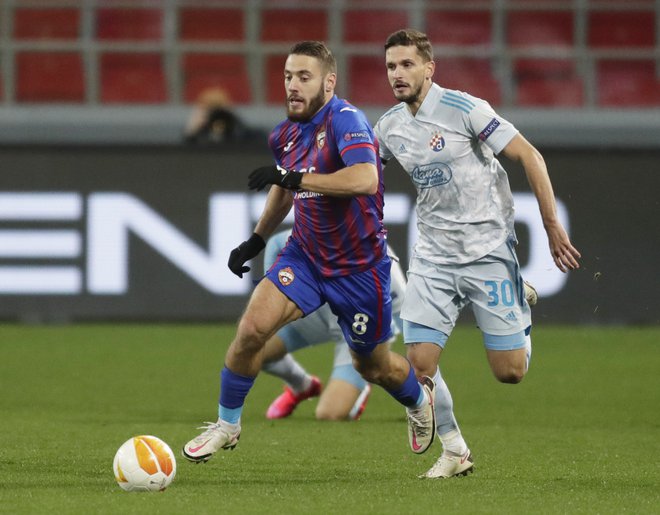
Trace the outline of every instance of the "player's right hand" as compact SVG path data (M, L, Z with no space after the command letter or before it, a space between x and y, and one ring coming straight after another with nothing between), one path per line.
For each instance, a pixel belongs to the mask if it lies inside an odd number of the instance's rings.
M243 242L236 248L231 251L228 262L228 266L232 272L242 279L243 273L249 272L251 268L244 264L258 255L265 247L265 242L261 236L254 232L249 239Z
M300 189L300 185L302 180L303 174L295 171L286 169L276 165L269 165L254 170L249 176L248 185L249 189L260 191L270 184L274 184L286 189L296 191Z

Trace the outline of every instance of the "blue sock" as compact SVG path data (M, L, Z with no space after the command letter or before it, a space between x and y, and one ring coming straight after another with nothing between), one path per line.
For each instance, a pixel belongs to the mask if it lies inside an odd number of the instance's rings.
M412 367L410 365L409 373L402 386L396 390L390 390L386 389L386 391L400 403L407 407L411 408L419 406L424 401L425 396L421 386L417 380Z
M239 423L245 399L255 381L255 377L242 376L231 371L225 366L221 373L221 390L219 402L219 418L234 425Z

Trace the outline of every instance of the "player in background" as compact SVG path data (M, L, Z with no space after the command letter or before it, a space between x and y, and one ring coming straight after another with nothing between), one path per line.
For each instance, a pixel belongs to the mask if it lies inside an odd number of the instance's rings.
M391 351L387 343L391 337L390 259L386 252L385 230L382 223L384 186L377 142L366 116L351 104L335 96L336 62L330 50L322 42L306 41L293 46L286 60L283 75L286 97L287 118L273 130L268 140L277 164L258 168L249 175L249 189L260 190L271 184L264 209L256 225L253 235L230 253L228 267L240 277L250 269L245 263L258 255L293 206L295 215L292 234L275 264L257 285L239 322L236 335L229 347L221 374L221 388L217 423L207 423L203 432L183 446L183 457L194 462L208 461L217 450L235 448L241 433L241 415L245 400L262 366L263 348L267 340L286 324L311 313L327 302L337 317L357 369L364 379L381 386L407 409L409 442L414 452L424 452L432 443L435 433L433 383L428 377L420 384L410 363L402 356Z
M490 367L496 378L503 383L519 383L526 373L531 353L531 318L514 246L513 200L506 173L495 156L501 154L521 164L537 200L555 264L563 272L579 268L579 255L557 217L553 190L542 155L507 121L496 113L487 102L460 91L446 89L433 82L435 66L431 44L424 33L408 29L391 33L385 44L385 60L388 80L399 103L384 114L375 127L382 161L396 158L410 177L417 190L416 210L419 235L411 256L405 298L401 313L407 355L419 376L432 376L436 386L437 431L444 450L435 464L421 477L442 478L466 474L473 469L473 458L454 417L452 398L440 373L439 358L460 313L465 306L471 305L483 338Z
M362 378L352 365L352 357L336 318L328 306L324 305L314 312L285 326L266 342L264 353L262 370L283 380L287 383L282 394L275 399L268 408L266 415L270 420L288 417L303 400L320 396L315 412L316 418L320 420L358 420L365 408L371 391L371 385ZM295 359L291 353L306 347L323 344L333 341L335 346L333 368L329 381L323 388L318 377L311 375ZM399 315L405 287L405 277L397 257L388 245L388 254L391 260L392 331L395 336L401 333L401 327ZM275 262L279 253L286 244L291 231L282 231L273 235L267 242L264 254L264 270L268 270Z

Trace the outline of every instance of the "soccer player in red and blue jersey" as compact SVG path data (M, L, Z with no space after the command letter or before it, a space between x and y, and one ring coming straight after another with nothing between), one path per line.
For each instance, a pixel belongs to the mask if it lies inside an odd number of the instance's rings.
M250 174L248 187L259 190L271 185L264 210L251 237L231 252L228 267L240 277L250 269L245 263L259 254L265 245L265 241L277 228L293 206L295 218L292 234L276 261L256 287L238 325L237 333L227 352L222 372L218 422L206 425L204 431L184 446L183 456L193 462L208 461L217 450L235 448L241 432L241 415L245 399L261 367L265 342L284 325L310 313L327 303L336 317L353 356L355 367L366 380L380 385L407 408L410 446L415 453L423 453L430 445L436 432L432 380L426 377L419 384L408 361L385 345L391 336L390 259L387 255L383 223L383 182L377 142L365 115L349 103L335 96L336 62L330 50L321 42L307 41L294 45L287 58L284 70L287 118L272 131L269 142L276 164L259 168Z

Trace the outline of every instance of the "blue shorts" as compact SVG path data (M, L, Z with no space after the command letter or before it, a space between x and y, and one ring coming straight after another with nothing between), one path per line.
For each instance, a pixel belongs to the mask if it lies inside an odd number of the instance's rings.
M266 274L267 278L286 296L300 308L304 316L312 313L326 302L337 318L345 339L352 350L359 354L370 354L377 345L391 339L392 303L390 292L390 277L391 261L387 255L375 266L365 271L345 276L335 277L323 277L314 265L296 242L290 239L286 246Z

